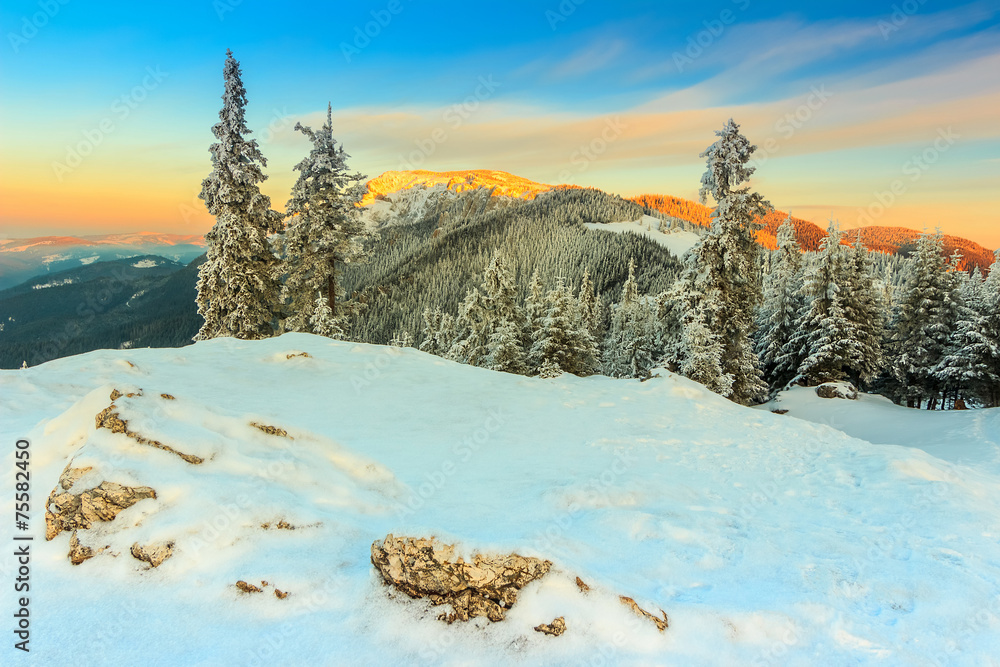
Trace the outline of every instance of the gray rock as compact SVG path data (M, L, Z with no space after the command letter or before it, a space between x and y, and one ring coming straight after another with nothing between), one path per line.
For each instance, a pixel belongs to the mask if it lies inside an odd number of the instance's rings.
M859 391L852 384L845 382L832 382L822 384L816 387L816 392L819 397L827 399L836 399L857 400Z

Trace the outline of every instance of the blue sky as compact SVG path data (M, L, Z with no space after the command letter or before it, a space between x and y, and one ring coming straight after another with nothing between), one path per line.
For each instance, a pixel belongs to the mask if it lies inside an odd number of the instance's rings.
M960 137L877 223L972 228L980 241L1000 245L987 211L998 209L1000 122L982 113L1000 94L1000 3L856 2L797 4L748 0L676 4L601 0L487 3L441 3L406 0L360 3L213 1L158 3L12 0L0 8L0 114L2 125L0 176L12 201L47 200L0 213L0 225L14 233L124 224L177 229L177 201L188 201L206 171L209 131L218 111L223 57L230 47L241 62L250 103L248 117L271 162L268 187L277 207L284 203L304 143L290 129L298 119L312 120L332 100L339 134L359 169L372 175L400 167L438 126L448 131L448 140L414 165L430 169L497 168L549 183L560 180L631 194L644 190L693 197L702 167L696 154L712 141L712 130L733 114L758 145L771 137L777 147L757 176L775 205L821 221L833 215L850 228L880 189L889 187L909 158L927 149L939 129L954 124ZM55 174L70 149L108 117L116 125L71 174ZM615 116L627 119L622 136L582 170L573 159ZM141 87L149 67L165 75L140 96L127 118L116 117L111 104ZM472 101L474 107L455 128L445 120L450 107ZM813 89L830 90L831 100L803 113ZM790 133L782 117L806 116ZM142 191L150 193L148 207L135 211ZM481 80L497 83L478 101ZM943 220L944 211L958 210L962 221ZM117 213L98 213L102 200Z

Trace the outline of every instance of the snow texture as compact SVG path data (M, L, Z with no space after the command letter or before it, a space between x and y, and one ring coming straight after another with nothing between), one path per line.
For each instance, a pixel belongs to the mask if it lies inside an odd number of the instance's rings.
M780 396L788 416L742 407L660 368L648 382L592 377L527 378L449 362L419 351L344 343L302 333L259 341L219 338L181 349L98 351L0 375L0 428L4 442L32 441L32 654L6 650L3 664L396 665L637 665L994 664L1000 652L999 410L947 414L909 411L868 396L859 401L825 401L800 388ZM552 573L528 586L502 623L442 624L435 610L384 587L369 562L370 545L388 534L436 537L463 550L543 557L553 562ZM69 462L95 468L80 484L99 483L100 469L120 483L148 485L158 491L80 539L109 545L118 557L101 554L75 567L67 560L69 534L46 543L40 505ZM206 460L198 466L93 424L113 390L144 393L115 402L131 430ZM175 541L174 555L154 570L128 554L131 544ZM671 624L663 633L618 602L627 595L645 609L667 611ZM238 579L291 592L287 598L237 592ZM532 629L564 616L566 634L550 638ZM0 559L0 579L12 582L12 558ZM0 494L12 500L14 477L0 480ZM0 606L14 609L13 589L4 585ZM840 430L793 417L829 418ZM273 529L281 519L296 529ZM252 422L285 431L264 432ZM592 589L581 593L576 576Z
M650 216L644 216L641 220L630 222L604 223L585 223L585 227L593 230L617 233L633 233L650 239L667 249L677 257L681 257L695 246L700 237L696 233L685 231L675 231L667 233L660 231L660 219Z

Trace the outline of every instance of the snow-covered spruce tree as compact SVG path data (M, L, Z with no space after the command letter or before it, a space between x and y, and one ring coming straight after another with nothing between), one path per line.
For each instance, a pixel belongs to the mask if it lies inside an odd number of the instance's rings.
M197 305L204 322L195 340L203 340L219 337L234 337L249 340L273 336L279 297L279 261L272 250L267 237L282 230L281 214L271 209L270 199L259 191L259 184L267 178L263 170L267 163L255 140L248 138L251 133L245 121L246 92L242 82L239 64L228 49L223 73L225 85L220 120L211 130L218 141L210 146L213 170L203 182L200 197L217 222L206 235L207 258L199 270Z
M413 335L408 331L404 329L397 332L389 342L390 347L405 348L412 347L414 342Z
M488 348L492 332L488 318L486 299L479 288L473 287L460 304L455 322L455 336L446 357L452 361L477 366L484 366L488 353Z
M286 316L282 323L283 330L318 333L310 324L318 305L316 294L322 293L332 314L332 324L321 334L336 338L344 338L347 315L351 312L350 304L345 303L343 288L338 283L340 265L363 260L366 256L364 242L369 236L356 209L356 204L364 194L364 175L350 172L347 165L349 156L333 137L332 122L332 106L328 104L327 121L318 132L297 122L294 129L305 135L313 143L309 155L293 168L300 173L285 211L290 221L281 241L285 279L281 294L286 305Z
M982 314L983 348L980 353L985 360L992 373L998 380L984 390L982 398L984 407L1000 407L1000 250L996 250L996 259L990 269L988 277L984 282L983 291Z
M595 290L594 284L590 276L589 270L585 269L579 290L578 299L580 312L584 323L591 335L596 340L598 337L600 325L600 312L599 302Z
M532 345L528 348L527 361L530 373L534 374L538 372L542 362L533 352L533 343L537 338L542 327L547 308L546 306L544 289L537 268L533 273L529 283L527 296L525 302L525 335Z
M683 318L683 341L685 348L685 355L681 365L681 374L706 386L709 390L724 396L728 395L732 392L733 375L723 371L723 357L725 346L720 339L720 335L711 329L702 307L703 299L701 303L696 302L692 309L686 312Z
M635 260L630 259L628 277L623 287L622 299L614 311L608 336L605 341L603 371L606 376L621 378L646 377L655 363L655 334L653 314L650 307L644 299L640 297L635 276Z
M441 330L442 320L445 314L439 307L431 308L427 307L423 312L423 326L421 332L424 339L418 348L422 351L439 356L443 356L447 349L440 345L438 336Z
M528 372L523 336L523 326L518 326L512 319L503 319L493 331L490 337L486 361L486 367L496 371L522 375Z
M315 334L337 339L342 339L344 332L342 326L342 322L335 317L325 294L319 292L316 297L312 312L308 321L309 326L308 331Z
M482 288L470 290L459 309L458 333L447 356L453 360L506 372L520 373L526 370L523 357L527 342L526 333L525 315L517 300L517 291L512 270L507 261L499 251L495 251L483 277ZM515 354L515 347L521 351L519 355Z
M545 301L547 308L539 329L536 333L530 356L539 360L539 372L551 376L552 368L557 367L565 372L580 376L593 375L597 370L597 351L596 344L583 323L576 300L564 279L559 277L555 288L547 293Z
M920 235L911 275L899 300L891 340L892 374L899 387L900 398L910 407L920 408L926 399L929 410L935 408L940 391L934 372L947 351L949 333L955 322L952 318L956 314L953 276L949 275L949 264L942 258L943 246L942 234L925 234Z
M487 344L486 367L499 371L517 374L527 373L526 352L529 341L526 335L526 318L523 309L518 301L514 273L506 259L498 249L494 254L484 276L483 285L486 301L489 340Z
M772 253L771 270L764 280L764 302L760 312L756 349L765 378L773 391L781 390L795 377L802 359L791 343L804 307L803 291L803 256L790 215L779 228L777 236L777 249Z
M859 231L852 250L847 259L846 283L843 292L843 305L846 316L854 328L854 336L860 345L860 358L846 367L851 380L864 385L870 384L878 375L884 366L882 343L885 336L886 314L880 291L877 287L874 275L874 265L870 254L863 244Z
M685 341L691 346L710 341L710 347L722 345L722 354L699 348L689 349L688 353L700 357L706 354L720 360L722 377L708 379L707 384L737 403L748 404L763 398L767 391L752 342L754 327L754 311L762 299L759 252L754 233L758 226L755 220L772 209L770 204L746 184L756 169L748 164L756 148L740 133L738 125L731 118L717 134L720 138L700 156L707 158L707 170L702 178L701 199L706 203L709 195L716 201L710 230L690 252L685 272L681 279L686 285L681 291L688 299L683 324L685 329L707 327L715 336L705 336L703 331L685 332ZM684 368L705 368L700 361L695 365L685 362Z
M682 322L682 303L676 300L669 289L659 294L655 300L655 319L654 323L655 341L654 347L659 358L657 363L675 372L680 369L684 356L684 338Z
M971 276L964 280L961 289L963 305L949 348L934 373L952 407L960 399L968 403L987 405L991 402L993 388L1000 385L1000 379L993 361L1000 359L997 341L991 335L985 287L980 271L977 267Z
M857 337L858 329L848 318L844 307L849 265L848 249L840 243L842 236L836 224L831 221L827 236L822 240L819 255L808 269L803 290L808 305L790 345L801 350L802 361L792 382L813 386L826 382L847 379L851 368L861 365L862 346Z

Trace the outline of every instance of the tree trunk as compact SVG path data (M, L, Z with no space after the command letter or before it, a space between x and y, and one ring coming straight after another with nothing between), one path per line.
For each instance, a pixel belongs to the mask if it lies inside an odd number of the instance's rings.
M328 279L328 300L331 313L335 318L336 314L336 281L335 264L331 260L330 264L332 270Z

